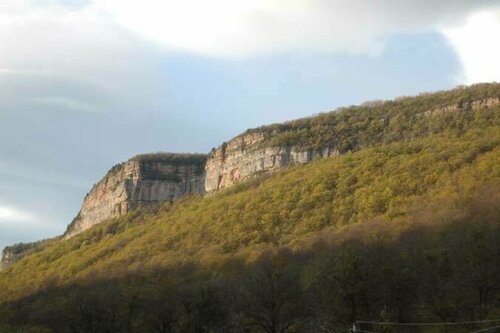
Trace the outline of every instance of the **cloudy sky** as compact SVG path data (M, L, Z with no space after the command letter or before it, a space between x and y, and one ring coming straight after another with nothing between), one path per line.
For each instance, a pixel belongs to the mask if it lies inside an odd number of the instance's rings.
M139 153L162 151L183 152L205 152L249 127L296 118L372 99L388 98L447 88L460 84L500 80L500 0L142 0L0 0L0 247L16 242L29 241L60 234L75 215L86 192L112 165Z

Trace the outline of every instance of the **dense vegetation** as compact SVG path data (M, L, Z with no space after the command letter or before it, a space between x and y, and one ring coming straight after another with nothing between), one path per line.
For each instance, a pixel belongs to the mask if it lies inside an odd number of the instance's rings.
M500 153L500 110L499 106L458 112L434 113L425 116L434 129L423 136L403 135L387 142L302 166L260 176L209 197L193 196L177 202L132 212L123 217L100 225L68 240L47 243L41 251L30 255L0 274L0 332L148 332L346 332L356 320L393 321L471 321L500 317ZM374 332L419 332L409 328L364 324L360 328ZM464 324L447 331L429 326L425 332L468 332L481 326ZM480 86L488 92L493 86ZM455 103L455 90L449 98Z
M261 145L268 146L297 146L303 149L317 149L325 147L334 147L342 153L365 148L373 145L394 142L404 138L409 139L439 132L450 128L461 129L470 127L472 122L481 122L483 119L475 119L471 115L477 101L484 101L491 98L500 99L500 84L480 84L467 87L462 87L449 91L422 94L416 97L409 97L399 98L393 101L376 101L357 106L345 107L333 112L324 113L310 117L287 122L283 124L275 124L248 130L246 133L263 133L265 138ZM437 121L428 116L434 112L438 113L449 106L456 106L459 111L451 114L441 114L442 118L449 118L449 121Z
M154 178L159 173L151 168L151 164L156 162L167 163L175 167L184 166L193 166L198 174L202 174L207 157L207 155L203 154L173 153L160 152L156 153L153 153L137 155L128 160L131 161L138 161L141 165L141 169L146 173L146 177ZM121 171L126 162L122 162L114 165L106 174L103 179L110 177ZM164 180L178 180L178 176L173 175L173 179L168 178Z
M190 154L182 153L184 154L174 153L155 153L151 154L144 154L135 156L131 160L140 162L144 179L156 179L178 181L180 180L177 170L171 173L173 174L166 174L155 169L153 165L154 162L158 162L167 163L175 167L186 166L194 167L195 172L200 175L204 172L204 168L207 157L205 154Z
M500 240L499 217L500 183L480 188L464 207L453 207L450 203L440 202L423 204L407 218L391 223L382 220L349 227L338 233L322 233L297 252L285 247L274 247L261 252L251 261L242 256L219 258L215 264L180 262L174 267L137 272L110 279L88 277L82 282L59 287L54 282L35 294L2 307L2 318L11 325L4 332L14 332L11 327L31 324L31 332L52 332L312 332L346 332L353 321L360 319L384 321L460 321L499 317L497 291L500 285ZM469 332L482 326L464 325L448 332ZM383 332L417 332L399 327ZM381 329L364 325L364 329Z
M60 240L60 236L49 239L46 239L34 242L28 243L19 243L8 246L4 248L4 252L7 253L13 257L12 260L16 261L23 257L39 251L44 249L50 242L54 242Z
M143 162L165 162L176 166L183 165L195 165L203 167L206 160L206 154L175 153L171 153L159 152L160 153L141 154L134 157L129 160Z

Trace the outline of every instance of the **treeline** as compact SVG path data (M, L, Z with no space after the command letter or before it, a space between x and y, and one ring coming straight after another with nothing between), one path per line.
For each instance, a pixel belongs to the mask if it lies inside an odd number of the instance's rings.
M165 204L145 210L134 211L118 219L100 225L70 239L47 243L42 250L28 256L7 269L0 271L0 300L15 300L54 286L60 287L84 281L117 278L131 273L175 267L180 262L194 262L203 265L216 265L231 256L254 257L269 246L285 246L293 249L300 248L307 239L322 231L335 233L348 226L365 223L378 218L390 221L407 216L421 200L431 201L446 198L458 206L468 202L475 190L485 183L490 183L500 179L499 149L500 133L495 127L484 130L472 130L460 136L442 134L408 143L397 143L315 162L309 165L285 170L270 177L258 178L207 198L196 196L183 199L173 204Z
M130 159L130 160L149 163L160 162L168 163L174 165L174 166L193 165L200 167L203 167L205 163L207 158L207 154L189 153L177 153L157 152L159 153L154 153L137 155Z
M8 246L3 249L1 254L0 269L4 269L3 265L8 266L12 263L9 261L16 261L22 258L38 251L43 250L46 246L52 242L58 241L61 237L57 236L52 238L29 243L19 243Z
M466 207L458 207L441 202L422 206L411 216L395 223L376 221L352 228L332 237L330 233L318 234L305 250L295 251L286 247L271 247L251 262L238 258L228 259L209 270L190 264L180 264L174 268L133 274L114 280L89 281L63 288L51 288L16 302L5 304L0 308L0 322L6 322L4 332L14 332L21 326L20 332L181 332L185 333L212 332L254 332L277 333L300 332L346 332L358 319L382 322L437 321L475 321L498 317L500 313L500 197L500 183L488 185L477 192ZM489 326L473 325L459 326L447 331L444 327L416 329L409 327L393 327L380 324L358 328L379 332L468 332Z
M0 326L0 332L175 332L280 332L347 332L353 321L461 321L500 317L499 291L500 263L500 196L500 107L425 115L426 110L455 103L464 94L475 100L494 96L500 85L481 85L459 91L419 97L428 101L417 112L426 119L425 136L413 131L417 123L413 98L396 101L398 114L410 115L388 120L390 136L371 147L255 178L208 197L190 196L176 202L133 211L127 215L97 226L70 239L47 242L41 249L0 272ZM345 127L344 132L332 131L326 114L325 124L311 123L304 128L317 136L317 140L356 137L356 147L370 146L362 114L347 110L334 116L336 126L342 126L336 117L346 117L361 125ZM363 330L375 332L406 332L400 327L365 325ZM366 124L376 136L378 126L377 111L381 104L370 106L374 118ZM425 333L472 331L475 327L454 327L447 330L430 328Z
M174 167L187 166L191 166L195 167L197 173L203 173L205 163L207 158L207 154L189 153L178 153L158 152L156 153L142 154L132 157L127 161L136 161L141 163L141 169L147 169L147 176L152 179L156 176L162 177L159 171L152 170L152 164L157 163L168 163ZM122 170L126 162L120 162L122 163L115 164L106 174L103 180L114 175ZM178 180L178 177L173 177L173 180ZM164 180L171 180L169 179L161 179Z
M488 106L484 103L473 104L476 102L484 102L489 99L500 100L500 84L479 84L447 91L424 94L414 97L399 98L392 101L386 101L342 108L332 112L324 113L311 117L291 121L281 124L275 124L248 130L246 134L256 132L263 133L265 138L261 145L266 146L296 146L305 149L320 149L324 147L333 147L342 153L358 150L375 145L399 141L411 140L417 137L423 137L447 130L452 130L459 134L471 127L481 127L493 123L497 125L500 123L499 114L500 105L492 103ZM451 112L432 112L450 106L458 106Z

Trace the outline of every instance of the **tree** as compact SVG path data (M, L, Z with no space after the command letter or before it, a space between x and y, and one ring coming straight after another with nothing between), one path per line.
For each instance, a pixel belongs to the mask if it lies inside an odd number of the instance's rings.
M262 258L254 269L250 271L242 284L240 310L244 314L246 326L254 328L262 332L269 333L279 333L298 332L307 314L303 295L302 288L299 282L299 272L297 268L287 263L288 255L281 253L276 258L266 257Z

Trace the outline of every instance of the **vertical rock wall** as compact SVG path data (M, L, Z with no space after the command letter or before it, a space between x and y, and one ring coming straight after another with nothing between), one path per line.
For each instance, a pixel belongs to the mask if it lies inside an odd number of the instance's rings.
M304 147L289 145L273 146L262 131L255 131L238 136L215 149L208 155L170 154L160 154L140 155L112 169L100 182L96 184L85 198L79 214L68 227L64 237L69 238L106 220L121 216L135 208L165 201L174 201L180 197L192 193L212 193L231 186L259 173L271 171L294 165L308 163L316 159L338 155L339 151L334 147L325 143L321 149L304 149ZM471 111L493 108L500 105L500 97L491 97L452 104L425 111L423 115L428 116L450 112ZM4 249L0 263L0 268L6 268L26 255L35 252L43 243L15 244ZM275 133L271 131L266 134L271 137Z
M160 158L156 159L154 157L146 160L134 158L113 169L98 183L92 189L85 198L80 211L65 233L67 239L103 221L121 216L133 209L144 206L166 201L172 202L182 196L193 193L203 194L204 188L204 181L203 164L191 163L191 159L183 160L178 158L174 163L168 159L164 160Z
M290 146L282 147L284 146L267 147L259 144L265 139L263 133L253 133L239 136L215 149L208 157L205 168L205 192L209 193L217 191L231 186L238 182L261 172L271 171L293 165L308 163L318 158L334 156L340 153L332 147L326 147L319 150L305 150L300 147Z

